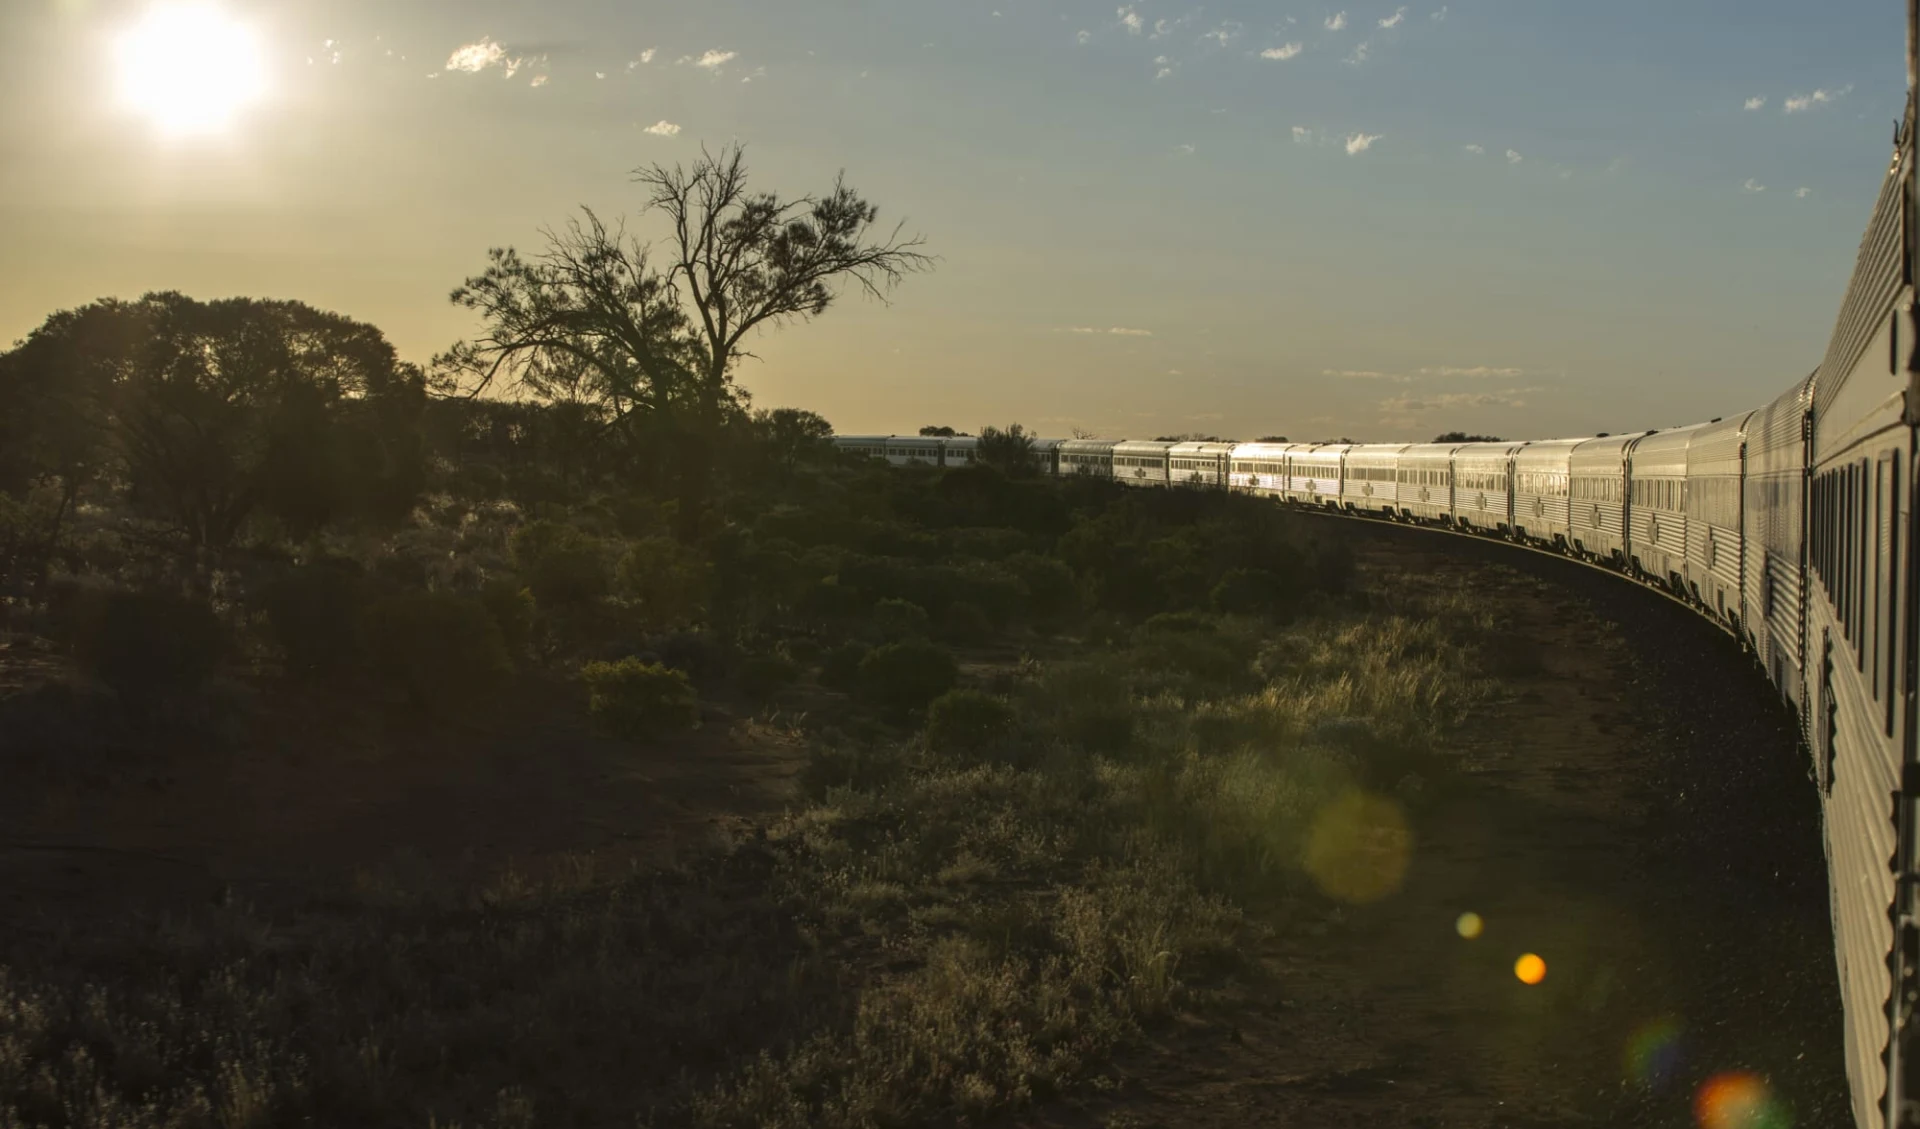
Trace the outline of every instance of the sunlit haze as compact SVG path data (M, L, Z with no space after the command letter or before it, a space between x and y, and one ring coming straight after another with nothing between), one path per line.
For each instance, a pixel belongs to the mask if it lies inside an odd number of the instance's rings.
M445 298L499 244L529 248L580 204L616 214L639 203L628 170L741 140L757 185L790 194L825 189L837 171L941 258L933 273L908 278L889 307L851 296L820 320L761 334L738 377L760 406L805 405L848 432L1019 421L1044 433L1281 435L1406 440L1456 428L1527 437L1673 425L1760 403L1812 369L1825 346L1904 97L1901 7L1878 0L1569 4L1484 0L1350 6L1009 0L884 6L717 0L696 4L319 2L168 4L18 0L0 6L0 38L13 48L0 87L0 342L22 337L55 309L154 289L296 298L380 325L409 358L423 363L473 327Z
M261 95L264 84L264 61L254 36L209 5L157 3L120 35L115 49L121 93L126 105L169 134L189 134L218 131Z

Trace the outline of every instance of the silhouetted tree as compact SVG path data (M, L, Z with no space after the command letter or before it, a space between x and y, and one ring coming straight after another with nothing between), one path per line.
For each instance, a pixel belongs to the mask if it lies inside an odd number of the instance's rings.
M743 344L753 330L823 314L844 282L880 299L907 274L931 266L919 239L874 232L878 211L839 179L827 195L788 198L748 190L742 148L732 144L716 155L704 151L690 169L656 164L635 170L633 180L651 190L641 212L659 212L670 227L658 267L649 247L586 210L562 232L547 231L547 252L528 262L510 248L490 251L491 267L454 292L453 301L482 315L487 331L438 359L439 370L470 390L483 390L502 379L550 400L577 385L618 425L640 417L659 418L678 445L672 461L681 478L682 518L691 530L710 490L713 452L720 429L741 412L743 399L734 384L735 362L751 355Z
M766 443L773 457L782 469L790 473L800 461L831 450L832 426L826 419L814 412L791 408L754 412L753 421L761 439Z
M264 509L300 535L350 513L393 516L410 510L423 473L417 425L426 392L423 373L402 362L377 328L295 302L236 298L206 303L167 291L129 303L110 300L53 315L6 359L0 401L24 410L0 413L46 436L26 459L35 472L82 483L97 474L114 482L136 511L160 521L196 550L219 550L231 543L251 516Z
M1265 443L1286 443L1290 441L1285 435L1261 436L1256 442Z
M949 426L926 425L919 429L918 434L923 437L955 437L961 434Z
M975 457L977 462L997 469L1011 477L1021 477L1037 472L1034 460L1034 438L1017 422L1004 430L991 426L984 427L979 436Z
M1502 441L1499 436L1470 434L1462 431L1450 431L1435 437L1431 442L1438 443L1462 443L1485 442L1498 442Z

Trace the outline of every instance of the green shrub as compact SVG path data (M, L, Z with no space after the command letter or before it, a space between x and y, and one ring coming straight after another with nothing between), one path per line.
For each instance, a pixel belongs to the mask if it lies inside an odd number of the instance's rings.
M919 640L890 644L874 649L860 662L860 688L867 697L885 708L902 711L920 708L952 687L958 676L957 664L950 653L936 645Z
M477 705L498 689L513 669L498 624L479 598L448 593L415 590L396 594L369 604L361 618L362 638L373 674L404 690L413 705L436 712Z
M533 592L512 578L498 577L486 582L481 588L480 599L500 631L503 643L510 656L516 660L526 658L531 648L537 608Z
M75 654L83 671L106 685L130 706L141 709L152 707L167 698L198 691L213 673L227 643L221 623L205 601L167 593L114 590L80 612L76 625Z
M780 655L759 655L746 659L739 667L736 678L741 691L748 697L757 701L767 701L797 680L799 671L795 663Z
M632 657L615 662L594 662L581 667L580 678L589 691L589 712L595 721L613 736L628 740L642 740L699 726L699 702L686 673Z
M1061 736L1070 743L1088 752L1101 753L1120 753L1132 745L1135 729L1135 719L1131 705L1110 703L1089 703L1071 708L1062 715L1059 728Z
M616 571L620 592L632 601L644 625L654 629L682 626L700 621L706 615L707 563L696 553L670 537L654 536L634 542L620 560Z
M898 780L905 775L908 765L900 745L884 741L875 747L843 739L812 744L808 750L808 759L800 774L800 783L806 794L816 800L824 799L831 788L850 787L860 791L874 791Z
M1081 598L1079 587L1071 569L1059 560L1033 553L1019 553L1007 559L1004 564L1026 590L1028 615L1041 624L1054 624L1069 619L1080 610Z
M991 745L1006 737L1012 729L1015 717L1013 709L1003 700L975 690L958 689L946 692L930 704L925 732L930 747L942 751L974 751Z
M994 625L987 613L978 606L969 602L956 602L948 607L942 617L942 635L951 642L963 645L984 643L994 635Z
M862 662L867 658L871 650L865 643L849 642L827 651L822 657L819 677L822 684L828 688L845 691L853 691L858 686Z
M1242 568L1228 571L1213 589L1210 596L1211 605L1215 611L1224 614L1253 615L1272 615L1290 610L1296 595L1280 576L1268 570Z
M525 524L510 537L509 548L517 570L541 606L577 606L593 602L607 594L609 587L606 548L601 541L572 526L549 519Z
M903 599L889 597L880 600L875 604L872 614L872 620L879 637L890 642L925 637L928 631L929 619L927 612L917 604Z
M367 598L365 581L357 564L351 561L320 561L301 566L265 588L261 598L273 637L285 653L287 672L298 676L340 678L359 673L365 661L359 630L361 612Z

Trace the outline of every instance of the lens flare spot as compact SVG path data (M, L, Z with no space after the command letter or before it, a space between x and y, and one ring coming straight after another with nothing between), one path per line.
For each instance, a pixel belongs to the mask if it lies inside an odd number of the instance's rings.
M1677 1019L1664 1017L1642 1026L1629 1038L1625 1056L1625 1069L1628 1079L1644 1088L1653 1089L1665 1084L1674 1074L1681 1056L1681 1027Z
M1696 1095L1695 1114L1701 1129L1790 1129L1791 1118L1784 1106L1775 1099L1763 1079L1749 1072L1727 1072L1715 1076L1703 1083Z
M1537 985L1543 981L1547 971L1546 962L1536 954L1528 953L1521 956L1515 963L1514 972L1517 978L1522 982L1529 985Z
M1483 931L1484 925L1482 918L1477 913L1467 912L1460 915L1456 922L1455 928L1460 937L1467 939L1477 939Z
M1377 901L1399 890L1411 854L1411 834L1400 807L1390 799L1353 791L1330 803L1317 814L1309 836L1305 861L1306 869L1326 895L1341 901L1358 904Z

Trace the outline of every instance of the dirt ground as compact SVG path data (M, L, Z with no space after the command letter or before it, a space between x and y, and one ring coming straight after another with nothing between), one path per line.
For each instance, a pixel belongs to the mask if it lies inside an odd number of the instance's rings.
M1344 526L1375 584L1415 577L1479 591L1510 630L1506 693L1457 735L1450 769L1432 774L1407 801L1415 851L1401 890L1376 904L1308 913L1271 911L1256 975L1213 987L1213 998L1116 1064L1110 1088L1014 1118L1012 1124L1054 1127L1430 1127L1689 1126L1699 1083L1722 1071L1755 1071L1801 1129L1848 1124L1818 808L1785 713L1732 641L1674 606L1595 571L1460 538L1359 524ZM572 718L504 704L504 719L452 733L407 730L314 701L257 703L267 718L228 750L197 750L102 777L0 796L0 917L15 919L215 897L231 888L257 899L370 870L473 878L581 852L642 866L749 824L789 804L802 756L796 739L773 726L711 724L686 747L639 751L596 739ZM1528 987L1513 972L1524 952L1544 958L1546 979ZM8 679L30 682L34 661L16 653L0 662ZM1474 940L1456 929L1468 911L1485 922Z
M1774 1117L1752 1127L1850 1125L1817 802L1785 712L1733 641L1671 604L1596 571L1490 544L1411 529L1360 526L1351 533L1366 569L1380 580L1409 575L1470 587L1495 604L1513 635L1503 665L1510 692L1457 737L1458 771L1429 781L1426 800L1410 802L1415 851L1402 889L1387 900L1308 919L1275 920L1256 981L1223 987L1220 1004L1164 1033L1121 1065L1111 1093L1016 1121L1053 1127L1429 1127L1515 1129L1576 1126L1693 1127L1697 1089L1710 1077L1740 1070L1760 1075L1772 1095ZM1515 961L1530 952L1546 961L1546 978L1533 988L1516 979ZM1484 924L1476 940L1459 935L1459 916L1472 911Z

